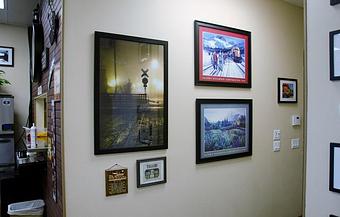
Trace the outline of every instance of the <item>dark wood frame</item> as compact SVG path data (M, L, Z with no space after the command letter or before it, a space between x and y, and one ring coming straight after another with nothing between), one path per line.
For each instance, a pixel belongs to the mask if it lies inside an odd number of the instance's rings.
M277 91L278 103L297 103L298 101L298 81L297 79L285 78L278 78L277 87ZM282 101L280 100L281 96L280 87L280 81L283 81L281 80L286 81L284 80L289 81L294 81L296 84L296 100L294 101Z
M334 81L336 80L340 80L340 76L335 76L334 73L335 69L334 68L334 36L338 34L340 34L340 30L335 30L337 31L331 31L329 34L329 42L330 64L330 80ZM338 70L340 70L339 68Z
M14 67L14 58L15 60L14 55L14 47L0 46L0 50L2 48L6 49L10 49L12 52L12 64L11 65L1 64L0 63L0 67Z
M166 149L168 148L168 42L166 41L157 40L138 37L115 34L100 32L95 31L94 36L94 100L94 154L96 155L114 153L133 152L140 151L144 151ZM100 106L100 38L106 38L114 40L122 40L140 43L145 43L164 46L164 96L164 144L156 146L146 147L119 148L115 149L106 149L104 150L100 148L100 114L99 110Z
M335 5L339 4L340 2L340 0L330 0L330 5L334 6Z
M198 86L213 86L230 87L247 88L251 88L251 80L252 82L251 75L251 40L251 32L234 28L224 26L205 22L195 20L194 23L194 44L195 66L195 85ZM200 27L204 27L223 31L244 35L249 38L248 39L247 43L248 43L247 49L248 53L248 78L247 83L231 82L204 81L199 79L200 71L200 60L199 62L200 55L199 32Z
M335 192L340 193L340 189L334 188L334 149L336 148L340 148L340 143L330 143L330 165L329 182L329 190Z
M139 160L136 161L137 173L137 188L145 187L155 185L162 184L167 182L167 172L166 157L157 157L159 158L154 158ZM141 184L140 179L140 167L141 163L156 161L159 161L157 160L162 160L164 165L164 172L163 170L164 176L164 180L151 183L145 184Z
M252 125L253 100L251 99L196 99L196 164L198 164L210 162L223 160L244 157L253 155L252 154L252 131L253 129ZM248 132L249 130L249 139L248 137L249 144L249 148L247 152L218 156L207 158L201 158L201 151L202 153L201 146L201 124L202 126L201 119L201 105L204 104L245 104L249 106L249 127Z

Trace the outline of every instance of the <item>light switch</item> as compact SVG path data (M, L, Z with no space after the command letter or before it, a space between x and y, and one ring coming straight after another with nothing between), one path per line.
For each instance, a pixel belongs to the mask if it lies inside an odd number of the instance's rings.
M291 148L294 149L298 149L299 147L299 138L293 138L295 139L291 139Z
M279 152L280 150L280 141L273 141L273 151L275 152Z
M275 141L280 140L280 130L279 129L275 129L273 132L273 140Z

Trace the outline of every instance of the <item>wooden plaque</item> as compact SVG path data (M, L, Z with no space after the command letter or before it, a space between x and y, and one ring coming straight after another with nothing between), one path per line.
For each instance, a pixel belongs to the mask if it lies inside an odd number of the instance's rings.
M128 169L122 167L118 165L116 165L105 171L106 191L106 196L110 196L129 193L128 192Z

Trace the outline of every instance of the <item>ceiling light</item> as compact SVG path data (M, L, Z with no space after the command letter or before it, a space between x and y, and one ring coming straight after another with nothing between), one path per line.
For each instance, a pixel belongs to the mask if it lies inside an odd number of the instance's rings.
M4 1L6 0L0 0L0 9L5 9L5 2Z

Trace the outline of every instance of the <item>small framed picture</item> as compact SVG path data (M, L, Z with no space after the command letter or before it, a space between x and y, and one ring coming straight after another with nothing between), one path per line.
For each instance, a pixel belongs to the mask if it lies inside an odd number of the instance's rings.
M166 157L160 157L158 158L154 158L141 160L137 160L137 187L139 188L154 185L165 183L167 182L166 167Z
M335 5L339 4L340 2L340 0L330 0L330 5L334 6Z
M336 30L338 31L334 31L330 32L329 36L330 44L330 80L340 80L340 30Z
M14 67L14 49L15 48L11 47L0 46L0 66L5 67Z
M195 85L200 86L223 86L232 87L251 88L251 32L233 28L199 21L194 21L195 41Z
M279 78L278 79L278 103L297 103L297 79Z
M252 155L252 100L244 99L196 99L196 164L241 157Z
M329 190L335 192L340 193L340 144L338 143L331 143L330 146L330 171L329 186Z

